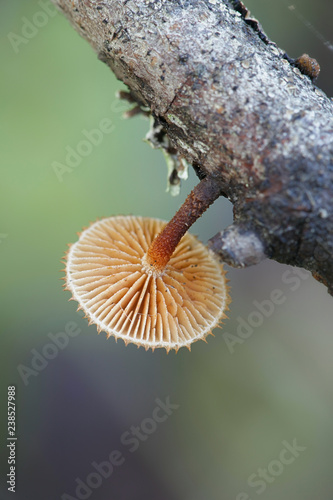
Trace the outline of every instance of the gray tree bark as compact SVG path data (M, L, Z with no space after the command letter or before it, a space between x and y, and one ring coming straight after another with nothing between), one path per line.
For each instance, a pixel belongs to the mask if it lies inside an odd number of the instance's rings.
M265 36L257 22L248 18L245 6L238 0L53 0L83 37L87 39L99 56L128 87L137 102L149 108L179 154L192 164L199 178L213 176L221 191L234 205L234 224L209 240L212 249L232 266L243 267L257 263L266 257L285 263L306 268L333 293L333 103L311 80L317 70L315 62L307 60L294 61Z

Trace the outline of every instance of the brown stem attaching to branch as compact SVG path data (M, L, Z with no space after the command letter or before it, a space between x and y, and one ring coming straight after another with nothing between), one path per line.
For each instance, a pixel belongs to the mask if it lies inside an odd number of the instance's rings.
M214 177L206 177L192 190L181 207L170 221L152 243L147 254L147 263L155 268L156 271L162 271L166 266L179 242L186 232L192 225L207 209L220 195L220 188Z
M320 70L316 62L305 54L294 60L266 36L257 21L249 17L246 7L240 0L199 1L159 0L150 3L145 0L106 0L95 2L88 0L52 0L65 14L79 33L88 40L98 55L130 89L132 99L151 112L167 136L170 146L183 158L195 167L199 178L208 177L233 204L234 224L211 239L211 248L224 260L237 268L255 264L267 257L282 263L306 268L333 293L333 101L312 83ZM161 267L166 264L159 254L170 255L176 243L167 232L154 244L152 252ZM185 216L179 230L171 230L181 235L187 221ZM172 223L177 228L178 218Z

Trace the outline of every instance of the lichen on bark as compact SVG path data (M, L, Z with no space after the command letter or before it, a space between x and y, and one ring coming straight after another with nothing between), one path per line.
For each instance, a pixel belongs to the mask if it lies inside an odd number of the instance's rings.
M106 0L52 0L63 11L78 32L87 39L99 56L130 89L137 102L150 109L156 121L162 125L172 146L193 166L200 177L212 176L219 185L221 193L232 201L234 208L234 224L211 239L211 248L230 264L239 267L255 264L266 257L308 269L333 292L333 101L316 87L309 76L302 73L296 63L264 35L256 23L248 20L239 2L232 0Z

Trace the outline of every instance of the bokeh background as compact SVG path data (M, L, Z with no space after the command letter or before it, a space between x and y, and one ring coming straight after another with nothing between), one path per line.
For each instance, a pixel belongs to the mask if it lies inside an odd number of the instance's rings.
M248 270L229 270L233 301L228 322L207 341L168 355L160 349L152 353L98 334L76 310L76 305L62 289L61 259L69 243L77 240L76 232L96 218L116 214L135 214L170 219L197 180L192 172L178 199L166 194L166 169L161 152L152 150L142 140L149 128L146 119L122 120L122 107L115 98L115 91L124 87L48 1L1 0L1 126L0 239L1 285L1 470L0 499L13 498L7 490L6 397L7 385L17 385L17 498L23 500L90 498L94 500L110 499L209 500L253 500L259 496L269 500L331 500L333 496L332 468L333 456L333 303L325 288L303 272L299 277L291 268L269 261ZM316 84L331 96L333 77L332 1L294 0L293 4L283 0L248 0L247 5L268 34L294 58L305 52L319 60L322 72ZM66 147L75 148L84 137L83 131L95 129L106 118L112 121L113 129L78 165L58 179L53 162L65 163ZM192 229L204 241L232 222L232 206L221 198ZM119 450L124 460L99 486L93 463L106 462L112 450ZM148 420L152 415L158 400L167 400L178 407L153 430ZM262 303L276 289L280 289L285 300L261 321L255 301ZM120 441L123 434L138 425L147 430L135 451ZM296 451L293 462L281 466L280 452L295 440L302 451ZM75 332L63 349L50 348L51 336L67 331ZM257 321L258 325L247 329L246 339L239 336L240 321ZM97 482L93 488L76 491L77 480ZM268 469L268 479L258 485L258 468ZM54 359L39 360L39 369L33 371L33 362L44 352ZM48 11L46 23L36 30L28 23L44 23L39 13Z

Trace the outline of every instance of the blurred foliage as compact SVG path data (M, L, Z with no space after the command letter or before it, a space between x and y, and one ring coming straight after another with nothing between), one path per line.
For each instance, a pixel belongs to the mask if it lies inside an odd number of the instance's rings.
M123 121L114 92L124 87L98 59L88 44L77 35L60 13L49 15L46 23L25 42L14 45L9 33L19 34L39 11L46 12L46 2L2 1L2 14L0 23L3 39L0 48L2 65L0 145L2 154L0 247L1 263L1 334L3 402L7 385L17 384L18 404L18 499L60 499L64 491L74 495L75 477L85 478L92 470L91 462L104 460L113 449L119 448L121 433L151 415L157 397L163 400L167 396L181 407L127 458L123 467L94 492L92 498L158 498L198 500L247 499L238 495L243 491L254 499L258 493L246 483L249 476L275 459L283 447L282 442L296 440L307 449L267 486L263 499L331 500L333 493L331 474L333 435L332 377L333 373L332 298L310 277L293 281L283 278L288 269L271 261L247 270L229 270L233 300L229 321L205 344L201 342L179 353L149 352L97 335L94 327L89 327L61 287L62 261L68 243L77 240L77 231L99 217L122 213L146 215L169 219L196 182L193 172L176 199L166 194L166 169L162 155L141 141L148 129L148 121L142 118ZM286 1L250 0L246 3L268 34L294 58L306 51L320 62L323 70L317 84L332 95L332 51L329 47L331 32L332 6L328 1L295 0L293 10ZM82 330L39 374L29 377L27 386L18 373L18 365L31 366L33 348L41 352L50 341L49 334L62 332L70 320ZM107 119L112 121L113 130L59 181L54 169L54 162L64 163L68 148L76 149L85 136ZM224 332L236 335L241 321L247 322L252 312L278 287L286 299L230 353ZM220 199L192 229L204 241L232 222L231 205ZM1 451L2 471L7 470L5 446ZM7 498L4 473L1 477L2 498Z

